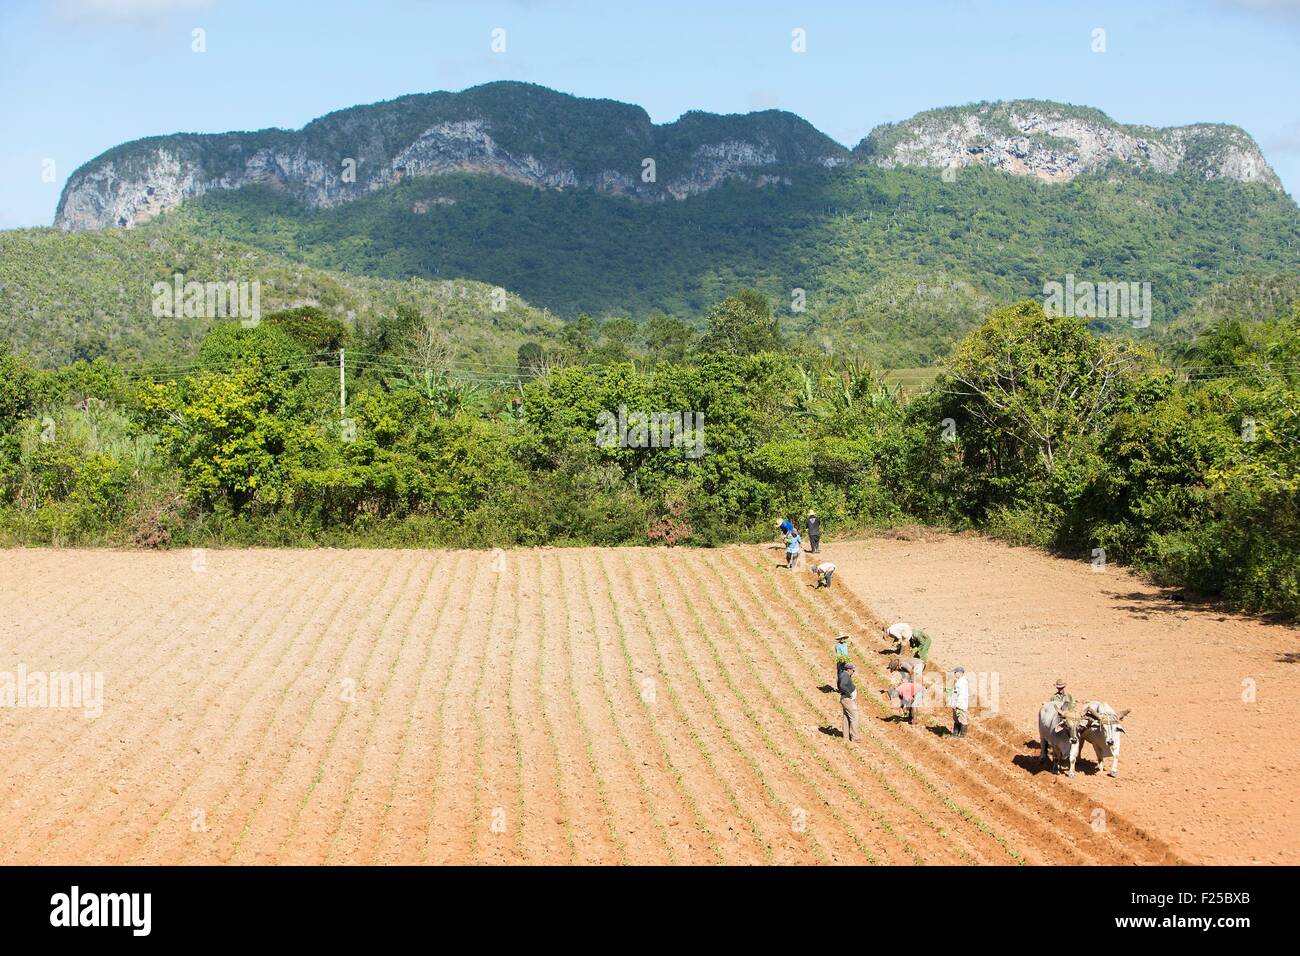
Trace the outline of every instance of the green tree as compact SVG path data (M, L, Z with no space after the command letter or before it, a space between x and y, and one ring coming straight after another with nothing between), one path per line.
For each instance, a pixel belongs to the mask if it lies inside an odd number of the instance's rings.
M529 379L541 374L545 371L547 358L545 349L538 342L531 341L521 344L517 351L517 369L520 376Z
M560 336L562 344L572 360L576 362L583 362L588 360L594 348L598 331L596 321L588 313L582 313L564 327Z
M1216 322L1197 338L1186 351L1193 364L1207 369L1230 368L1249 352L1249 336L1246 326L1238 318L1225 318Z
M652 360L671 363L682 363L687 359L695 332L688 324L679 319L659 313L650 316L645 323L641 333L641 337Z
M1045 314L1039 302L1027 301L995 311L983 325L959 346L941 383L952 392L956 435L964 450L976 458L967 462L1001 475L1033 471L1052 474L1081 437L1099 434L1109 422L1115 406L1132 382L1140 358L1121 344L1092 335L1080 318Z
M301 372L290 372L249 362L230 372L204 372L185 381L182 385L154 386L144 391L143 406L160 424L160 446L179 467L190 491L207 502L224 497L239 511L254 502L272 506L282 501L284 490L295 467L301 465L305 455L319 447L316 434L301 418L301 395L297 386Z
M35 401L36 375L29 365L21 358L13 353L8 343L0 340L0 435L9 432L20 420L31 412Z
M593 360L604 364L628 361L630 357L630 344L637 331L636 323L629 319L620 317L608 319L600 326L600 343L593 353Z
M702 350L721 354L748 355L769 351L779 351L783 345L777 318L773 315L769 299L751 288L743 290L717 304L707 314L707 331L702 342Z
M333 352L348 345L351 332L345 323L329 315L321 308L314 306L303 306L297 308L269 313L264 317L264 321L281 326L301 346L310 353Z

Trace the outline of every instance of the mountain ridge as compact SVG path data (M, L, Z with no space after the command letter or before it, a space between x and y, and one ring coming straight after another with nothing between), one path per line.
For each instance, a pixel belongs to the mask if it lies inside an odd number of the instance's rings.
M851 151L795 114L777 109L730 115L690 110L672 122L655 125L642 107L612 100L577 97L532 84L501 80L455 92L420 93L334 111L293 130L278 129L208 134L182 133L141 139L115 146L74 170L59 199L54 225L69 232L138 225L195 197L259 184L284 192L308 208L325 208L356 199L411 177L449 173L486 173L540 189L582 190L648 201L681 200L734 180L761 187L786 182L792 171L857 163L878 166L961 167L976 164L1060 183L1111 164L1259 183L1279 191L1282 185L1249 134L1234 125L1208 124L1161 128L1121 125L1099 110L1031 99L928 110L900 123L878 125Z
M78 168L68 180L58 203L54 225L69 231L137 225L186 200L211 192L261 184L285 191L311 209L336 205L415 176L452 172L483 172L540 188L576 189L655 200L693 195L732 177L767 183L750 173L764 166L831 165L848 161L849 150L792 113L777 110L726 115L689 111L671 123L655 125L641 106L575 97L530 84L499 81L454 93L412 94L384 102L344 108L312 121L296 132L276 128L243 133L185 134L145 138L116 146Z
M1281 183L1251 136L1238 126L1219 123L1197 123L1169 128L1119 123L1096 108L1039 100L1023 99L981 103L923 111L904 121L875 127L854 149L855 157L888 168L900 165L958 168L979 163L1015 174L1032 175L1049 182L1067 182L1081 174L1115 164L1149 168L1161 173L1188 172L1206 179L1227 178L1242 182L1258 182L1280 191Z

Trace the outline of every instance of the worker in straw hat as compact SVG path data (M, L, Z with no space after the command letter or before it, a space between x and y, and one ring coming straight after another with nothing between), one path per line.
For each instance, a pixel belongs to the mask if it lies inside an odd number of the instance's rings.
M785 548L786 564L787 568L793 571L797 569L801 555L801 538L798 532L794 531L785 535Z
M836 671L837 683L841 672L846 664L850 663L849 648L849 635L845 634L839 636L834 643L833 652L836 665Z
M815 512L810 509L806 519L806 528L809 539L811 553L816 554L820 553L820 546L821 532L820 521Z
M1055 683L1055 692L1050 701L1057 703L1060 710L1067 710L1073 708L1074 704L1073 698L1066 690L1066 682L1062 679L1058 679Z

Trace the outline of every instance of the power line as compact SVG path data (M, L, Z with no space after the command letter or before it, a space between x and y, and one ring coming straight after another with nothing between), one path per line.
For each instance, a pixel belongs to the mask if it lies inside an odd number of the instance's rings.
M135 373L128 374L128 378L138 381L148 381L158 384L179 382L197 375L208 373L234 374L250 366L238 367L219 366L215 365L194 366L188 370L180 370L150 375L145 369ZM290 372L305 371L331 366L322 360L297 359L279 363L260 366L261 370L272 372Z

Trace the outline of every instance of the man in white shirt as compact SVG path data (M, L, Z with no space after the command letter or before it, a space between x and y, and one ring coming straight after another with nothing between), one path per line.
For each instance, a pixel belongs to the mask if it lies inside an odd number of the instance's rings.
M826 588L830 588L833 574L836 569L836 565L828 561L823 561L813 565L812 569L816 576L816 589Z
M900 650L904 646L910 641L913 635L913 630L911 624L899 622L890 625L886 632L887 636L893 639Z
M954 684L949 693L949 702L953 709L953 731L952 736L956 738L966 738L969 719L969 687L963 666L958 666L953 670Z

